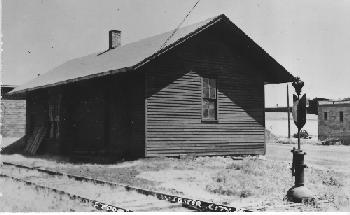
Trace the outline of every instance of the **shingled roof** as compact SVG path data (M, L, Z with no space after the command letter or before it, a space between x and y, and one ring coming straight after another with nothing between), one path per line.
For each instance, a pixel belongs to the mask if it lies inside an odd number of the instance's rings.
M279 83L292 81L293 76L289 73L260 47L226 17L223 14L204 21L178 29L164 47L163 44L174 31L171 31L121 46L115 49L111 49L105 52L99 52L82 57L70 60L63 64L43 74L27 83L17 87L9 94L20 94L37 89L50 87L83 80L137 69L155 58L165 53L171 49L184 42L208 28L222 22L227 22L233 29L246 38L245 40L249 43L248 47L253 47L255 52L259 52L265 59L264 63L269 62L272 66L269 67L279 72L284 77L274 82Z

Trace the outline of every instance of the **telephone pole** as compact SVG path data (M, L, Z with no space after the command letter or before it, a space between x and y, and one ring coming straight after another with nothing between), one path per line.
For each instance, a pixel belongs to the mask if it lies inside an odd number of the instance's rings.
M290 137L290 112L289 97L289 93L288 82L287 85L287 106L288 120L288 137L290 140L291 135Z

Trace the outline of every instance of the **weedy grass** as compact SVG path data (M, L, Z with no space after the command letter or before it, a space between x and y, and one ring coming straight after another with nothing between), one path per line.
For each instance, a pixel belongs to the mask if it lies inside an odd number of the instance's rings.
M5 160L44 167L72 174L95 178L157 191L220 203L228 202L234 206L238 201L263 202L263 204L277 205L285 203L283 200L288 190L293 186L294 180L291 174L290 165L285 161L276 161L272 159L263 160L256 157L243 157L239 159L234 159L230 157L196 157L192 155L179 158L147 158L131 161L118 163L111 165L89 164L74 164L52 160L22 157L18 155L7 156ZM296 210L329 211L337 211L345 210L349 208L350 185L346 175L330 170L322 170L308 167L305 171L305 184L316 196L320 200L325 200L331 203L317 208L311 204Z
M296 145L298 141L298 139L293 137L291 138L281 137L279 137L274 141L270 143L285 144L292 144ZM310 139L303 139L301 138L300 140L302 145L307 144L317 145L321 145L322 144L319 140L314 138Z
M290 172L286 166L273 162L256 159L246 158L240 161L234 161L224 169L212 177L206 188L210 192L217 193L223 195L234 196L238 196L241 198L246 198L252 196L260 197L261 196L267 197L272 195L277 198L282 199L290 186L293 182L290 176Z
M225 169L213 176L211 182L209 182L206 188L209 192L217 193L222 195L235 196L239 196L240 198L257 197L263 197L266 201L275 202L276 203L282 199L284 199L287 192L294 183L290 170L286 164L269 160L263 160L248 158L246 158L241 161L235 161ZM347 176L330 170L324 171L311 168L305 170L305 184L315 195L316 199L330 201L330 206L338 210L349 207L349 195L344 190L347 185L345 181ZM326 207L317 210L327 210L329 205Z
M5 174L9 174L15 177L23 178L41 186L48 187L63 191L90 199L117 206L135 211L140 210L148 210L147 208L152 207L156 210L167 209L171 210L171 203L165 202L160 202L156 197L143 195L131 190L127 190L121 186L111 186L107 184L103 184L88 182L78 181L65 176L57 176L49 177L44 173L35 172L22 169L7 168L1 170ZM9 206L4 208L4 211L12 212L23 211L21 212L34 211L85 211L96 210L88 204L84 207L80 207L79 200L69 202L69 198L64 194L53 193L52 191L43 189L37 189L33 186L23 187L21 182L13 181L9 179L0 179L0 184L6 186L6 189L0 188L0 192L3 192L4 201L9 203ZM55 202L57 198L67 204L70 207L63 206L59 203ZM13 195L17 195L19 191L24 198L19 198ZM15 193L11 193L9 189L15 189ZM78 205L74 207L74 202L78 202ZM37 199L36 195L41 195L41 197ZM33 194L33 190L39 192ZM37 205L40 201L43 205ZM41 198L48 198L42 201ZM32 205L28 209L27 205ZM32 196L33 199L27 199Z
M34 187L28 186L23 183L14 181L10 179L0 178L0 185L1 183L0 192L1 193L0 200L0 212L64 212L83 211L81 212L97 211L91 205L87 203L83 203L77 200L72 200L67 196L51 192L51 191L40 189L35 189Z

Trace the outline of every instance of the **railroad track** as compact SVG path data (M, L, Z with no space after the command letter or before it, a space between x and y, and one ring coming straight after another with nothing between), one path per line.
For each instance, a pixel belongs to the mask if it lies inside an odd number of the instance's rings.
M4 161L1 169L3 177L9 177L14 180L21 181L27 184L39 187L43 189L48 189L71 197L80 200L91 203L97 210L112 211L186 211L231 212L250 212L253 210L243 209L239 209L235 207L231 207L208 202L175 196L129 186L91 178L68 174L37 167L32 167L19 164L15 164ZM91 190L99 190L98 196ZM73 186L74 194L70 190ZM95 200L97 197L99 201ZM119 206L113 206L117 204Z
M100 211L111 212L132 212L132 211L122 208L111 205L105 204L105 203L94 200L89 199L84 197L60 190L57 190L57 189L39 185L32 182L21 179L0 173L0 178L8 178L13 180L19 182L26 184L26 185L35 187L37 189L49 190L49 191L60 194L60 195L64 195L68 196L71 200L77 200L83 203L88 203L94 208Z

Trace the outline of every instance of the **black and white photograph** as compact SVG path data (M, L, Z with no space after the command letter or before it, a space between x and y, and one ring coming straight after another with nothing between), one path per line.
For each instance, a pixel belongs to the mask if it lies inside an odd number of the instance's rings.
M179 212L185 213L198 212L350 212L350 0L91 0L1 0L1 85L0 193L0 213L29 212Z

